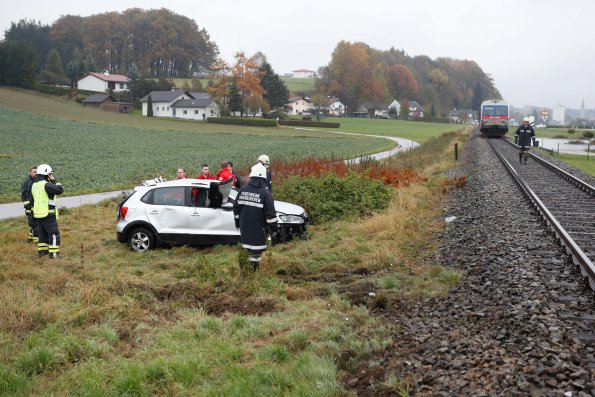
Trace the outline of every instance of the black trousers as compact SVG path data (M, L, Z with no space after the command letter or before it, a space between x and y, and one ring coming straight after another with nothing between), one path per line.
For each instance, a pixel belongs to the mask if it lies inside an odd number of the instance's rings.
M44 218L37 218L37 222L39 226L38 255L42 256L48 253L53 254L59 253L60 241L60 235L57 220L55 214L50 214Z
M38 242L39 230L36 218L35 219L32 212L29 212L25 215L27 215L29 228L30 228L29 232L28 239L36 243Z

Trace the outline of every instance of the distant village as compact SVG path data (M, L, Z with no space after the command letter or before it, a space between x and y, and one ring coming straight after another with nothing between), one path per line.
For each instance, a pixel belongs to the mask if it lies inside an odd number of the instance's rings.
M390 104L382 103L363 102L357 109L348 109L339 97L327 97L325 106L315 107L309 96L291 95L282 110L288 115L302 115L307 116L318 112L327 117L383 118L389 119L395 116L418 118L424 118L424 109L414 100L407 101L408 113L402 114L401 103L395 99ZM170 91L154 91L140 99L143 115L147 117L149 97L151 97L154 116L199 120L204 120L208 117L218 117L217 108L208 93L174 89ZM111 95L128 91L129 78L123 75L93 72L77 81L77 89L98 93L81 100L83 105L110 111L126 113L131 112L134 104L117 100ZM519 108L512 106L510 124L515 127L525 114L531 116L537 128L543 128L550 126L566 126L594 128L595 122L595 109L586 109L583 99L581 109L573 109L560 105L553 108L530 106ZM447 116L452 123L470 124L478 124L478 111L468 109L452 109ZM314 70L298 69L286 74L282 77L310 79L317 78ZM256 116L263 116L260 112Z

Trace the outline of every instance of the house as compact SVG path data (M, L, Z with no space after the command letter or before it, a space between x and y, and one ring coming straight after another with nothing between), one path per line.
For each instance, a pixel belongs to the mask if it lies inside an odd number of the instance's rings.
M401 106L399 102L395 99L388 105L389 110L389 112L392 107L394 110L394 114L399 115L400 117L401 107Z
M308 112L311 107L311 103L309 97L295 96L290 96L289 101L284 107L285 110L288 115L300 115L304 112Z
M363 102L352 115L353 117L370 118L389 118L388 112L389 110L388 105L378 102Z
M115 100L112 96L105 94L94 94L89 96L82 100L83 106L88 107L98 108L102 110L123 113L128 113L132 111L133 107L133 103L123 102L119 102Z
M327 100L329 104L328 108L328 112L329 116L331 116L340 117L345 116L346 107L338 98L334 97L327 97Z
M123 75L111 74L107 71L103 73L95 73L93 72L77 81L77 88L81 90L106 93L110 91L114 93L124 92L128 91L128 86L130 79Z
M177 118L200 120L206 120L207 117L216 117L216 104L211 98L202 98L198 99L194 98L195 99L181 99L176 101L171 105L172 111L172 117Z
M204 120L208 117L212 117L217 116L215 103L207 93L199 93L179 90L173 91L154 91L139 100L142 104L142 114L146 117L148 109L148 99L151 95L153 110L153 115L157 117L167 117L200 120Z
M306 69L299 69L293 71L293 77L296 78L312 78L316 77L316 75L315 71L310 70Z
M417 102L412 100L413 101L409 101L409 117L422 118L424 117L424 111L423 109Z

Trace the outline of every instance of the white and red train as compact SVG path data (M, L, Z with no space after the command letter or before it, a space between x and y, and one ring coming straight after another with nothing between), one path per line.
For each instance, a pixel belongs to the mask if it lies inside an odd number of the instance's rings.
M504 100L489 100L482 102L481 106L480 123L480 130L486 137L502 137L508 132L509 118L509 106Z

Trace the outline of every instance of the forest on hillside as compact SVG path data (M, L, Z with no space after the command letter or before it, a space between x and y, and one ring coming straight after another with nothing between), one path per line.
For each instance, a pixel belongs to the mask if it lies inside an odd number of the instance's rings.
M149 77L190 77L195 73L202 73L207 71L219 53L217 45L212 41L204 28L200 29L195 21L164 8L156 10L143 10L136 7L122 12L110 12L86 16L64 15L51 25L43 25L38 22L24 19L12 24L5 34L5 43L26 44L32 46L36 54L39 70L43 69L52 50L56 50L63 68L67 71L69 65L73 68L82 62L87 64L87 69L125 74L135 65L141 75Z
M393 48L386 50L375 49L364 43L340 41L334 49L329 64L320 68L318 72L317 89L321 92L341 98L343 102L353 109L363 102L372 102L389 103L394 99L401 101L415 100L423 106L428 116L434 108L433 116L446 115L451 108L460 109L464 108L478 110L482 101L487 98L502 98L494 84L493 79L481 69L477 63L471 60L460 60L449 58L438 58L434 60L425 55L409 56L404 51Z

